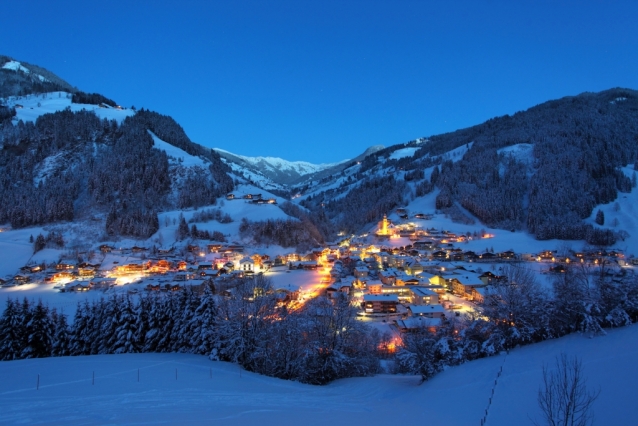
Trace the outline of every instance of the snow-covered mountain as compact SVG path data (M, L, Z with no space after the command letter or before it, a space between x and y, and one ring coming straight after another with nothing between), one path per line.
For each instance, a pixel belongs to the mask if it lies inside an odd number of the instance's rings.
M236 172L244 176L264 189L289 190L289 188L302 182L320 179L340 172L350 164L358 161L384 148L381 144L369 148L362 154L351 160L344 160L334 163L328 163L316 164L304 161L290 161L275 157L252 157L235 154L220 148L215 148L223 160L227 164Z
M252 157L235 154L219 148L214 148L225 161L234 170L241 172L245 171L246 177L252 180L256 177L256 181L266 186L271 185L288 185L297 182L305 176L317 173L335 166L344 162L321 164L315 164L303 161L289 161L281 158L273 157Z

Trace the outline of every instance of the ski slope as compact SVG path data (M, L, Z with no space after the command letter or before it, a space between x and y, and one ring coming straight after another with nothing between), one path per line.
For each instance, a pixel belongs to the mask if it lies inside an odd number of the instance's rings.
M395 424L478 425L485 412L493 387L494 394L487 418L488 425L516 425L531 424L530 418L540 419L536 397L542 378L542 364L551 364L560 352L581 357L588 387L602 391L593 406L597 424L620 425L636 424L638 412L634 391L638 373L634 360L638 354L638 326L630 326L593 339L575 335L513 350L510 354L476 361L446 370L420 386L418 377L388 375L340 380L325 386L313 386L261 376L240 370L237 365L210 361L206 357L183 354L130 354L53 358L0 362L0 424L138 424L293 425L374 425ZM502 374L494 387L497 374L502 367Z

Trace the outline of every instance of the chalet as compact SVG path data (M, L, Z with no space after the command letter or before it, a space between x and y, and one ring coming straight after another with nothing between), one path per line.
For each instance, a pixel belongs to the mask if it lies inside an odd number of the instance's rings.
M482 254L478 257L482 260L495 260L497 257L497 255L493 253L487 252L486 252Z
M242 198L248 200L257 200L262 199L262 195L260 194L244 194Z
M477 259L480 257L473 251L465 251L463 254L463 256L464 260L468 261L472 261Z
M410 305L407 307L408 315L411 316L421 316L429 318L441 318L445 317L445 309L439 304L431 304L429 305Z
M502 252L498 254L498 258L499 257L502 259L508 260L512 260L516 258L516 255L514 251L510 250L504 252Z
M418 240L420 241L416 241L413 243L413 247L418 250L431 250L435 246L434 245L433 241L423 240Z
M52 275L52 281L59 281L63 280L72 279L75 277L72 271L63 270L56 273Z
M22 109L23 107L23 105L19 104L15 104L14 107L16 109Z
M479 276L482 282L486 284L487 285L492 283L493 282L501 279L502 278L494 274L491 271L487 271Z
M554 255L552 251L548 250L543 250L545 251L541 251L538 256L539 260L543 260L547 261L548 260L552 260L554 257Z
M198 264L198 268L196 269L200 270L213 269L213 265L212 262L199 262Z
M96 273L96 268L92 266L84 266L86 267L82 267L78 268L78 275L82 277L91 277L95 275Z
M248 257L245 257L239 261L239 266L241 270L246 271L254 271L255 267L255 263L253 259L252 258L247 256Z
M295 266L296 266L297 269L310 270L316 270L319 264L315 261L302 261L300 262L296 262Z
M148 248L137 246L136 245L132 247L131 250L134 253L141 253L149 250L148 249Z
M356 267L353 272L353 275L358 279L365 279L368 277L369 273L369 272L368 268L364 267Z
M63 292L79 292L88 291L90 288L90 283L86 281L71 281L63 286L60 291Z
M77 263L73 261L61 261L56 264L56 270L70 270L74 269L77 265Z
M218 269L203 269L198 271L200 277L205 279L212 278L216 277L220 275L220 270Z
M410 317L406 319L402 320L398 320L394 321L394 324L401 333L407 333L414 332L422 330L427 330L432 333L436 333L436 330L441 326L442 320L439 318L429 318L421 316L414 317Z
M439 304L439 294L431 289L419 286L410 288L412 295L411 300L414 305L422 305Z
M328 287L327 287L325 291L325 294L327 298L331 299L335 297L339 290L338 290L337 286L332 285Z
M168 272L170 270L171 266L171 262L162 258L155 263L151 264L147 271L149 273L158 274L164 274Z
M371 295L369 294L364 296L363 306L366 313L397 313L397 306L399 302L398 296L393 294L377 295Z
M115 267L115 272L119 274L136 274L143 273L144 271L150 263L140 262L132 262L124 265L120 265Z
M187 245L187 251L193 253L197 253L200 251L200 247L197 245L196 245L191 244Z
M464 256L462 250L458 248L457 248L450 250L449 256L450 260L455 261L462 261L464 260Z
M187 272L183 273L179 273L175 274L174 279L176 281L186 281L194 279L197 276L193 273Z
M275 290L275 294L281 301L285 302L299 300L300 296L300 287L291 285L293 284L289 284L286 286Z
M167 255L171 255L174 251L174 249L176 248L172 247L168 249L163 249L161 248L157 250L158 255L162 255L166 256Z
M472 288L478 288L485 287L486 283L483 282L478 274L470 273L468 272L464 274L450 276L448 282L450 286L453 293L468 298L472 299Z
M43 265L29 265L20 268L20 271L24 273L34 273L41 272L43 269Z
M446 251L445 251L440 250L433 253L432 254L432 258L435 259L442 260L447 259L448 255Z
M28 275L18 274L19 275L15 275L13 279L15 283L22 284L27 283L30 281L30 277Z
M226 195L226 199L228 200L232 200L235 199L235 195L231 193L230 193Z
M221 244L207 244L207 248L208 252L212 253L216 253L220 251L220 249L224 246Z
M95 278L91 280L90 279L89 284L90 286L95 289L107 289L113 287L117 285L116 279L114 278Z

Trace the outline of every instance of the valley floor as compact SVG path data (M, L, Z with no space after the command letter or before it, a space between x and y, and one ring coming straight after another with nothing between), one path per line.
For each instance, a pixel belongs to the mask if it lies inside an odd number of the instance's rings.
M255 424L264 425L387 424L478 425L485 411L499 370L503 367L487 419L487 425L531 425L530 417L540 420L536 397L542 378L542 364L551 364L560 352L581 357L588 386L592 389L601 388L601 393L594 405L597 424L630 425L638 422L635 384L638 380L638 326L631 326L594 338L575 335L514 350L509 354L476 361L449 369L420 386L418 377L385 375L368 378L345 379L320 387L275 379L241 371L237 365L210 361L206 357L183 354L134 354L53 358L0 362L0 424L209 424L224 425Z

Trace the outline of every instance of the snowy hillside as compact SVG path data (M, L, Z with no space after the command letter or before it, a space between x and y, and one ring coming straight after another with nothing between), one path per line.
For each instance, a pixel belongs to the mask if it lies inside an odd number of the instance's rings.
M33 74L33 76L43 82L49 81L45 78L45 77L39 74L33 73L27 68L23 66L20 62L12 60L6 63L1 68L5 69L24 72L24 73L29 74Z
M638 326L631 326L591 339L576 335L513 350L508 354L479 360L446 370L421 386L417 377L384 375L368 378L344 379L325 386L313 386L270 378L243 371L233 364L209 361L206 357L182 354L131 354L51 358L0 362L0 424L44 423L65 424L147 424L152 423L242 425L289 425L419 424L425 422L435 425L478 425L488 408L487 424L504 426L530 424L530 419L541 420L536 398L542 379L542 365L551 365L560 353L581 356L587 387L592 390L600 389L600 395L593 406L597 424L634 425L638 415L633 389L638 378L634 360L638 352Z
M16 116L13 121L29 121L33 122L40 116L44 114L57 112L69 108L73 111L79 111L83 110L92 111L101 119L116 120L119 124L128 116L132 116L136 112L130 109L122 109L85 104L76 104L71 102L71 94L66 92L52 92L39 95L30 95L15 97L11 97L6 100L7 105L16 109Z

